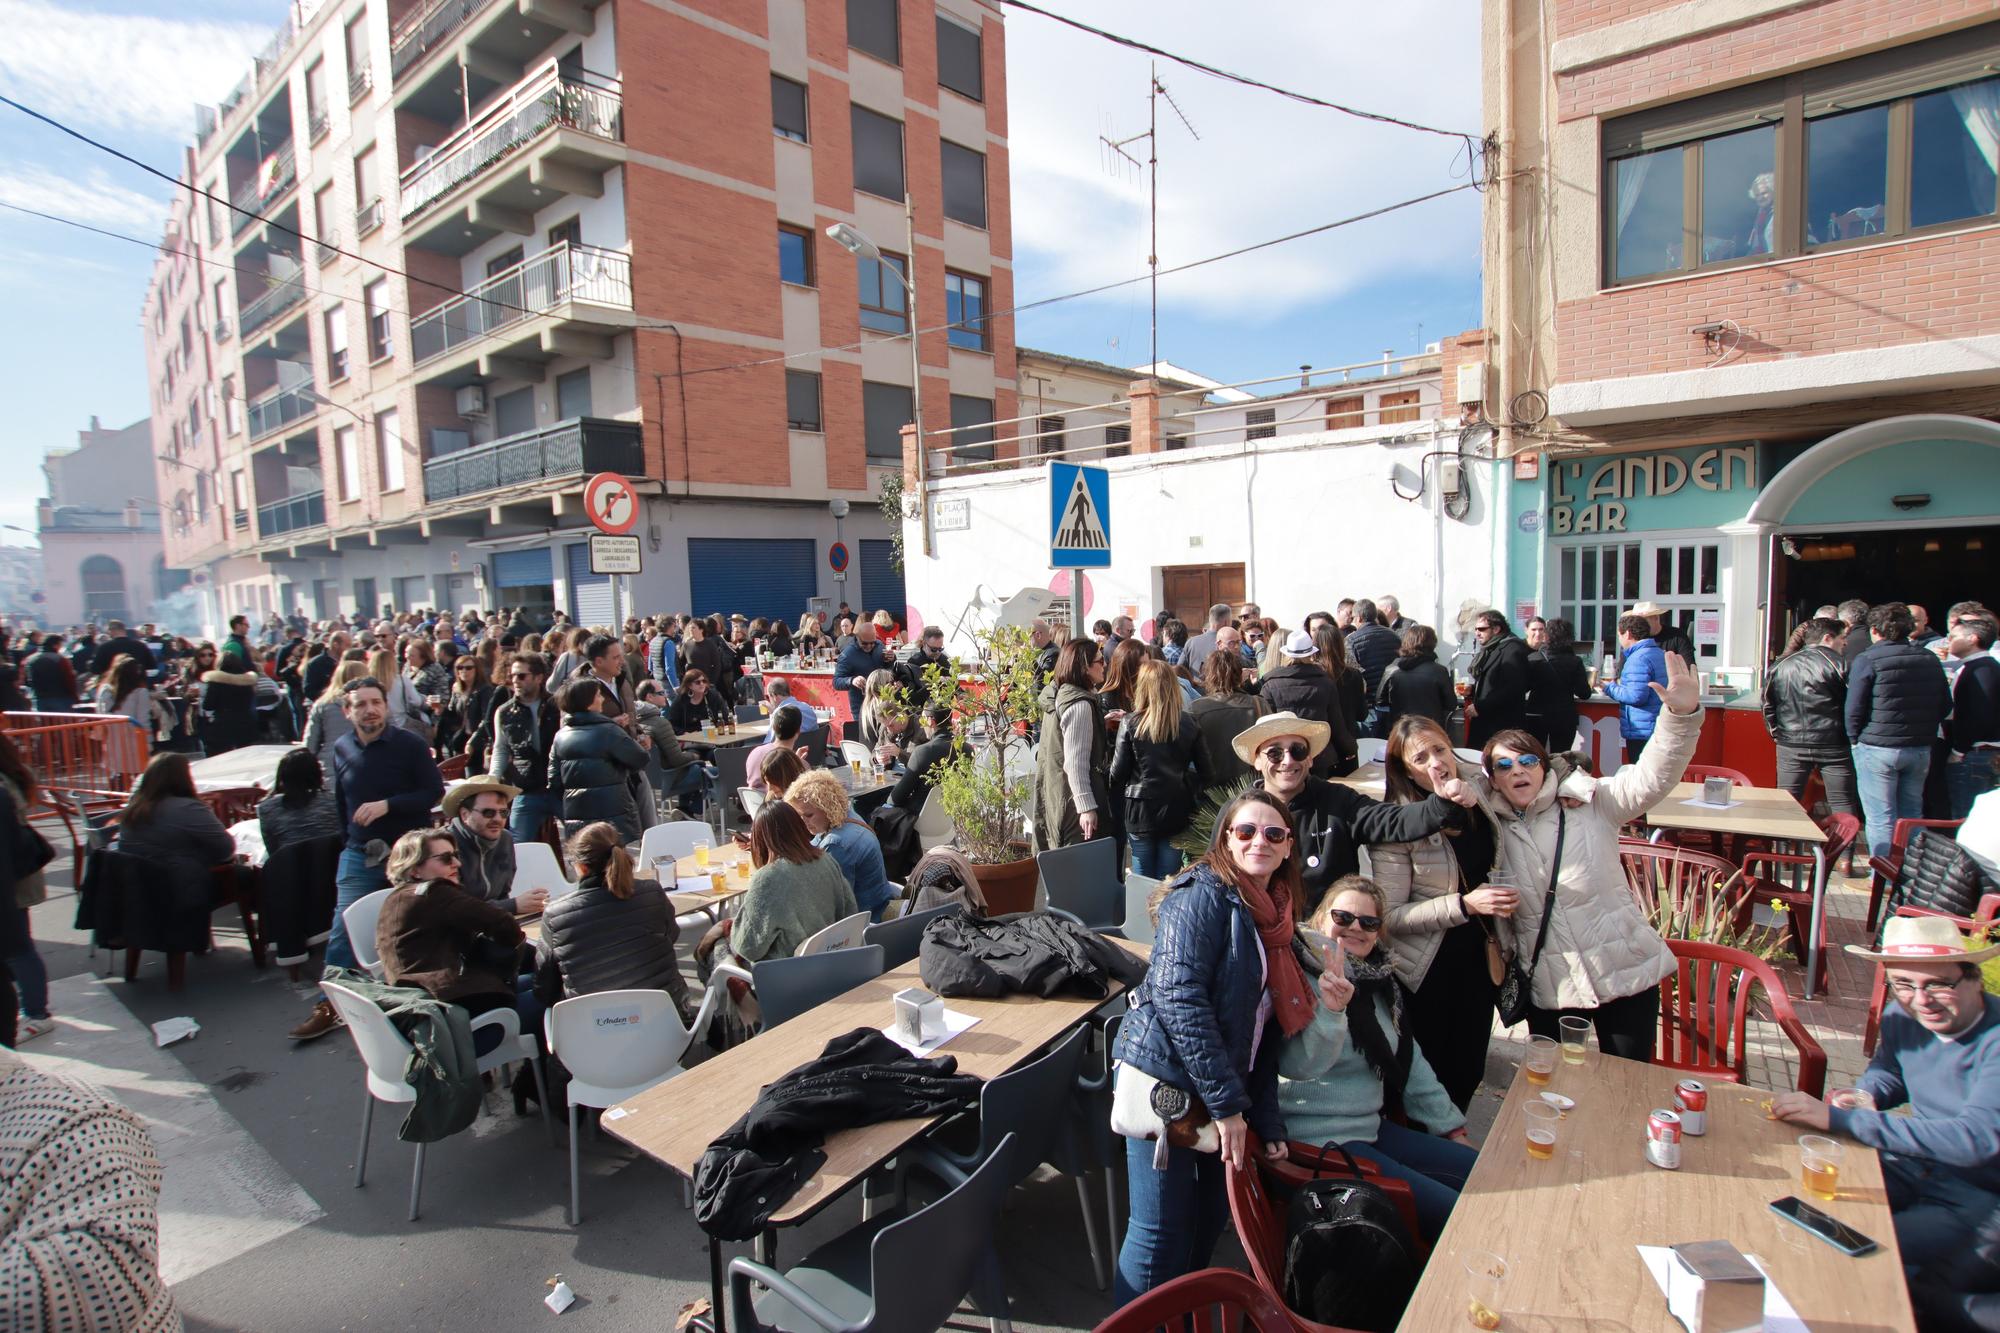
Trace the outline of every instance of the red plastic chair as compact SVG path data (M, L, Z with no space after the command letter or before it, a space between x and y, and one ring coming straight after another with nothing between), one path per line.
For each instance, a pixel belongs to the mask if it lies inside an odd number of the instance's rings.
M1884 897L1896 883L1908 843L1917 828L1956 830L1964 821L1958 820L1898 819L1893 826L1891 848L1885 857L1871 856L1869 862L1871 877L1870 901L1866 923L1870 934L1876 931Z
M1619 855L1626 882L1642 912L1651 915L1658 907L1661 895L1667 894L1678 909L1690 898L1723 889L1739 874L1736 866L1718 855L1672 844L1655 844L1645 839L1620 838ZM1741 907L1745 888L1740 884L1729 892L1732 915Z
M1814 856L1793 853L1759 852L1744 856L1742 866L1748 882L1745 911L1758 903L1784 902L1786 909L1786 923L1795 955L1802 964L1810 957L1807 935L1810 926L1813 892L1809 883L1804 889L1788 889L1776 882L1775 871L1779 866L1802 867L1811 874L1816 864ZM1862 830L1862 822L1853 815L1838 813L1830 815L1822 826L1829 836L1823 850L1828 871L1857 842ZM1822 924L1820 964L1812 982L1815 989L1830 989L1827 968L1825 920Z
M1666 941L1677 959L1676 972L1661 982L1661 1021L1654 1062L1662 1067L1696 1074L1712 1081L1743 1083L1747 1072L1746 1029L1753 987L1761 985L1768 999L1774 1021L1792 1043L1799 1059L1798 1089L1818 1098L1823 1093L1826 1053L1797 1016L1781 980L1770 966L1750 954L1721 946L1677 939Z
M1905 906L1896 909L1895 916L1943 916L1955 922L1961 931L1969 935L1984 935L2000 918L2000 894L1983 895L1972 918L1966 918L1921 907ZM1862 1048L1864 1056L1872 1056L1878 1041L1880 1024L1887 997L1885 966L1878 961L1875 968L1870 1000L1862 1041Z
M469 763L469 757L461 754L440 761L437 766L441 777L448 782L463 778L466 774Z
M266 794L261 787L247 786L214 790L198 793L198 797L225 827L257 817L256 807Z
M1211 1268L1182 1276L1145 1293L1098 1324L1092 1333L1244 1333L1293 1333L1294 1322L1281 1303L1262 1290L1251 1278L1233 1269Z

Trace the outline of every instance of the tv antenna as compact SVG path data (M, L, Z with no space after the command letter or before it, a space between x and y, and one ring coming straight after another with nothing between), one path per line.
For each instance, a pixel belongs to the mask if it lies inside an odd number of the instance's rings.
M1149 366L1156 368L1159 362L1157 281L1159 264L1157 237L1157 104L1162 97L1190 135L1198 141L1200 136L1157 75L1157 64L1149 66L1149 91L1148 95L1149 129L1117 141L1100 134L1100 140L1109 151L1137 169L1142 165L1126 148L1144 139L1148 146L1148 157L1143 166L1149 181L1149 217L1150 355Z

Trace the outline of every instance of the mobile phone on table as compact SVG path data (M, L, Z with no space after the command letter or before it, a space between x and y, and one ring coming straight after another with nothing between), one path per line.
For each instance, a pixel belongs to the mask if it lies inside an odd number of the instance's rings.
M1847 1255L1858 1257L1880 1248L1876 1241L1819 1209L1794 1196L1787 1196L1771 1203L1772 1210L1824 1240Z

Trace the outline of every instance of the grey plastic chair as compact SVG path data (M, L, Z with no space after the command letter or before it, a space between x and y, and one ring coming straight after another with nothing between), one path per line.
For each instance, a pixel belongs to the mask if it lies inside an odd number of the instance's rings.
M884 972L902 966L917 959L924 930L929 921L964 910L962 904L948 903L941 906L887 920L867 927L863 935L863 944L880 945L884 951Z
M729 1270L730 1327L747 1333L773 1333L777 1330L818 1330L822 1333L933 1333L945 1325L976 1280L997 1281L999 1269L993 1237L1002 1198L1015 1178L1012 1136L1002 1141L979 1169L926 1208L877 1215L811 1253L783 1274L747 1258L733 1258ZM753 1285L766 1288L763 1298L753 1298Z
M809 956L764 960L751 969L753 986L762 1016L762 1030L769 1030L885 972L883 947L865 945ZM879 1019L885 1023L891 1015L885 1005Z
M720 829L726 831L730 824L730 795L739 789L749 785L747 765L750 749L755 747L737 744L720 746L713 751L712 761L717 771L715 785Z
M1124 891L1118 875L1116 842L1102 837L1078 845L1037 853L1036 861L1050 908L1071 915L1091 930L1116 930L1123 920Z
M734 717L738 723L760 723L767 720L767 715L760 704L756 702L736 704L734 708Z
M1118 932L1126 939L1151 946L1155 936L1155 929L1148 906L1151 896L1161 884L1160 880L1135 873L1128 873L1124 883L1124 917Z

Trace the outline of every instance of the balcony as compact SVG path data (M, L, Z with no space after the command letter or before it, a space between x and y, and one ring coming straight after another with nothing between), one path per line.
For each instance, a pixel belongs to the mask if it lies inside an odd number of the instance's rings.
M355 225L357 238L368 236L381 226L385 218L385 205L379 197L369 201L357 210L355 217Z
M267 538L326 524L324 491L311 491L259 506L257 513L257 530L260 538Z
M254 442L314 413L318 405L312 396L310 386L296 386L292 388L274 391L250 402L248 406L249 437Z
M612 470L628 476L643 476L645 467L640 427L635 423L592 418L574 418L541 430L526 432L428 461L424 466L425 500L431 504L552 479L577 477Z
M372 65L364 63L355 68L350 74L348 85L350 105L356 103L373 88Z
M326 135L330 128L330 112L324 107L309 110L309 142L316 144Z
M422 228L409 228L411 243L459 254L502 230L531 234L533 213L564 193L599 198L603 192L602 173L626 160L622 142L622 91L619 82L587 74L565 74L550 60L401 175L400 214L407 224L423 216ZM448 199L458 207L441 208Z
M264 213L266 205L296 184L297 172L294 145L288 140L262 160L254 177L231 196L237 210L232 226L232 236L239 236Z
M437 380L472 361L465 353L540 362L556 356L610 355L609 335L632 327L632 256L617 251L563 242L494 275L464 295L456 297L410 321L410 355L415 365L428 368L419 378Z
M391 61L392 81L398 79L427 53L444 43L493 0L432 0L404 19L391 33Z
M296 273L275 282L272 288L239 312L239 333L246 338L301 301L305 295L302 275Z
M213 338L218 344L226 342L233 336L232 326L228 320L219 318L215 322L213 326Z
M232 512L232 528L237 531L248 531L250 516L247 510L238 509Z
M340 244L340 237L338 231L330 231L319 238L312 251L315 267L324 267L334 261L338 256L338 248Z

